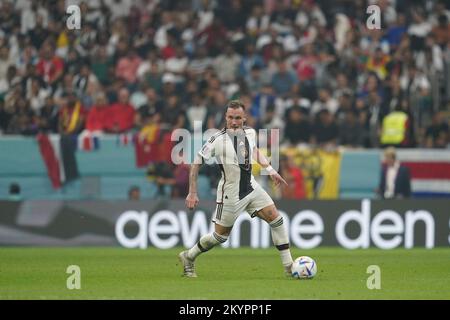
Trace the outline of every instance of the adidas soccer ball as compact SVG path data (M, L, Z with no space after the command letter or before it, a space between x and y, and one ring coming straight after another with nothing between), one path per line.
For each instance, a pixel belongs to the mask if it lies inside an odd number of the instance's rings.
M301 256L296 259L293 263L291 271L292 272L292 276L297 279L310 279L314 277L316 275L317 271L317 265L315 261L311 258L307 256Z

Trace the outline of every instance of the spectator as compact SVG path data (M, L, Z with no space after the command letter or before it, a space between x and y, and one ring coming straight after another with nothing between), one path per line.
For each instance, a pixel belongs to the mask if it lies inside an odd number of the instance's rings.
M165 63L165 71L175 76L175 83L179 83L185 81L185 73L187 70L189 61L186 55L182 46L179 45L175 47L175 56L168 58Z
M137 79L137 71L141 63L141 59L134 48L130 48L127 55L119 60L115 72L117 77L121 78L125 80L128 86L135 86Z
M278 70L272 77L271 83L274 88L275 93L280 96L285 97L293 91L294 91L298 84L298 79L295 73L288 69L287 62L282 59L278 61Z
M70 92L65 93L63 97L61 109L59 111L59 133L64 134L75 134L79 133L83 130L85 122L86 116L86 111L80 102L72 91L68 91Z
M339 100L340 97L345 94L350 94L351 96L351 91L352 91L349 85L349 79L348 77L345 73L341 72L336 75L336 79L334 83L332 83L332 86L333 98Z
M200 31L196 36L196 37L200 42L204 43L209 53L213 57L215 57L222 52L222 48L223 48L227 40L227 31L223 24L222 20L216 16L211 24L206 27L205 29Z
M188 121L188 125L191 130L197 129L200 128L205 131L206 127L207 108L205 104L203 97L199 94L195 94L193 98L192 104L188 109L186 113L186 116ZM199 128L197 123L197 128L195 126L196 122L200 124Z
M374 53L370 55L366 64L366 68L368 72L373 72L377 75L379 79L384 80L386 77L388 72L387 67L387 66L390 60L389 56L384 54L384 53L381 47L377 47Z
M40 110L44 105L45 101L49 94L48 90L47 90L41 86L41 82L39 78L33 78L31 81L31 85L30 90L28 90L26 94L26 98L30 101L30 106L33 111L38 114L39 114Z
M397 75L392 75L387 84L386 93L385 97L383 101L382 112L383 116L395 110L397 106L402 104L406 102L406 95L403 89L402 89L400 80Z
M218 77L221 81L226 83L230 83L234 81L236 77L240 60L239 55L235 53L235 51L232 44L227 43L224 48L224 53L219 54L215 60L213 65Z
M349 110L345 112L343 121L339 125L339 135L338 144L344 146L352 148L356 148L363 147L364 139L364 132L363 127L358 120L358 115L354 110Z
M400 43L403 36L407 30L406 25L406 18L404 14L398 14L397 17L396 22L391 25L388 29L386 36L387 39L390 47L394 50L398 47Z
M6 133L7 129L9 125L10 120L13 116L13 112L12 110L8 110L5 108L5 104L3 100L0 100L0 134L2 133Z
M129 100L129 92L127 88L122 88L119 92L118 102L113 104L108 108L109 116L106 121L106 126L105 131L113 133L120 133L125 132L133 128L135 124L135 111L134 107L130 105Z
M44 7L36 2L32 2L31 5L29 2L22 12L20 22L20 33L25 34L30 30L36 28L37 21L39 18L41 23L44 27L48 27L48 10Z
M102 85L106 85L110 84L111 79L109 77L109 70L113 65L113 61L107 55L107 50L105 46L99 46L96 51L92 59L92 70L94 74Z
M148 87L152 88L159 94L161 94L163 90L163 86L164 82L162 80L160 69L157 64L153 64L150 66L150 70L149 72L145 74L145 79L143 80L148 86Z
M409 27L407 31L410 37L411 41L411 49L414 51L423 51L425 48L425 38L428 34L431 31L432 27L425 19L423 10L421 8L417 8L412 10L412 14L413 22Z
M227 30L234 31L240 30L244 30L247 19L249 13L243 5L243 1L237 0L231 0L218 11Z
M196 51L195 55L188 64L187 71L191 74L196 78L200 77L204 72L206 68L212 66L213 62L213 60L210 56L209 58L207 50L204 46L200 46Z
M316 74L316 65L319 61L319 57L317 55L314 51L314 47L312 43L306 43L302 49L302 53L296 65L296 70L298 78L301 81L309 84L311 88L314 84L313 84Z
M138 87L131 96L130 99L130 104L137 110L138 110L143 106L147 104L147 100L146 91L148 87L147 83L145 82L139 82Z
M411 63L408 67L407 71L401 76L400 81L401 87L405 92L405 93L408 98L408 102L411 108L416 120L416 122L419 127L423 127L424 123L423 122L424 118L430 114L431 110L431 106L428 102L430 93L431 85L429 80L423 72L419 69L417 67L415 63Z
M250 111L252 115L257 118L264 118L266 109L270 105L274 105L277 97L273 91L273 87L271 86L270 82L266 82L264 81L260 90L256 91L253 96L253 100Z
M141 106L138 110L138 120L137 124L140 125L142 124L142 120L151 115L157 113L155 112L161 113L163 108L163 103L161 99L159 97L155 89L151 87L148 87L145 92L145 104Z
M287 142L291 145L295 146L299 144L308 144L311 139L312 127L308 119L307 112L303 109L297 106L294 106L287 111L286 122L286 126L284 130L284 137Z
M7 74L8 68L14 64L13 61L10 56L10 52L7 46L3 46L1 47L0 48L0 81L2 80L6 80L7 78Z
M207 129L212 129L219 128L223 127L224 121L225 116L223 111L223 107L226 103L225 95L221 92L215 92L208 106L207 121Z
M158 189L158 196L164 198L170 198L172 194L173 187L176 183L176 181L173 168L172 168L171 164L164 162L158 162L154 167L154 173L155 181L157 185Z
M21 201L22 199L21 192L21 188L19 184L17 183L11 183L9 187L9 195L8 200L13 201Z
M387 199L396 198L409 198L411 195L411 181L409 170L408 168L400 164L396 157L396 152L395 148L391 147L386 149L385 148L384 157L385 162L382 168L380 182L378 190L379 195L383 198Z
M183 198L188 194L189 188L189 178L190 166L184 161L181 162L181 163L175 166L174 173L175 183L173 186L172 197L175 198Z
M140 200L141 196L141 192L139 187L137 186L132 186L129 188L128 195L128 200L136 201Z
M87 116L85 128L90 131L105 131L108 127L108 118L110 115L110 109L108 103L107 96L102 92L98 92L95 98L95 104L91 108Z
M267 79L267 76L263 70L261 70L261 66L256 65L251 68L251 72L249 74L245 79L246 83L248 87L251 92L259 92L265 84L269 82L269 79Z
M311 115L314 116L323 110L327 110L329 112L333 115L335 114L338 109L338 101L331 96L331 91L328 87L324 87L319 89L318 94L318 100L314 101L311 107Z
M280 159L280 173L284 178L288 184L288 186L282 186L281 191L281 198L284 199L297 199L295 200L305 199L306 197L305 179L301 169L294 164L293 158L285 155L282 155Z
M39 118L39 130L44 132L51 133L58 133L58 120L59 114L58 109L54 102L54 99L50 96L45 99L44 106L40 109Z
M335 118L339 126L343 122L347 112L354 111L354 101L351 92L346 92L342 93L337 100L338 100L339 106L335 114Z
M176 94L177 85L176 82L176 76L170 73L165 73L162 77L161 82L162 80L162 87L161 94L164 99L166 99L170 96Z
M68 53L66 54L67 56L64 61L64 73L73 75L79 73L82 63L83 63L82 58L79 52L74 48L68 48Z
M157 67L156 68L157 73L159 73L163 72L164 68L164 64L163 62L158 55L158 52L155 50L150 50L147 55L147 58L141 62L137 71L137 75L141 81L146 79L146 77L151 71L153 66Z
M401 107L397 107L396 110L388 114L383 120L382 124L380 141L382 146L409 147L409 133L412 124L407 113L403 111Z
M188 125L185 111L181 107L179 103L179 99L176 95L172 95L168 97L165 107L164 106L162 113L162 122L164 127L175 129L180 128L184 128Z
M32 46L32 45L28 44L26 44L23 50L16 59L16 65L18 72L20 76L25 76L27 70L27 66L36 64L38 60L36 49Z
M91 70L89 63L85 63L81 65L80 72L74 76L73 80L73 84L76 92L78 96L84 98L86 102L86 98L91 96L92 94L97 92L99 87L99 82L95 74ZM84 105L87 106L85 102Z
M238 74L240 77L244 78L251 72L251 68L256 65L261 66L259 67L264 67L264 62L260 54L257 54L255 46L251 41L246 44L245 50L245 54L243 55L239 65Z
M312 137L311 139L313 144L316 144L326 149L330 148L334 148L337 144L339 132L337 124L335 122L334 116L326 108L317 114L315 123L312 129Z
M28 36L33 47L39 50L44 43L47 38L49 34L49 30L46 28L49 27L45 25L45 19L42 15L38 15L37 14L34 28L29 29L28 34Z
M248 32L251 36L256 37L267 30L269 26L270 18L267 14L264 14L263 7L259 5L255 5L253 8L252 13L248 18L246 24L246 28Z
M425 146L428 148L446 148L450 142L449 125L444 116L442 112L437 112L433 117L431 125L427 127L426 132L426 139Z
M450 27L448 15L442 14L438 17L438 25L433 28L431 32L432 35L438 45L444 50L447 44L450 40Z
M58 81L63 78L64 72L64 64L63 60L59 57L55 55L54 50L55 50L53 45L49 43L43 44L41 58L38 62L36 66L37 74L42 77L45 82L54 89L55 89Z
M111 21L128 16L129 13L132 5L132 1L130 0L104 0L105 5L109 8L111 16L110 17Z
M19 98L16 100L16 104L13 115L9 122L8 126L7 133L12 134L33 135L37 133L38 129L37 121L35 113L31 109L29 105L27 100L23 98Z

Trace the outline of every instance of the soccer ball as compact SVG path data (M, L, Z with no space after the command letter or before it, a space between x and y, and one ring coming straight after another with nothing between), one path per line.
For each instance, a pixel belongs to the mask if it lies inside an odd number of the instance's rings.
M293 263L291 270L292 274L293 277L297 279L309 279L313 278L316 275L317 271L317 265L315 261L311 258L307 256L301 256L296 259Z

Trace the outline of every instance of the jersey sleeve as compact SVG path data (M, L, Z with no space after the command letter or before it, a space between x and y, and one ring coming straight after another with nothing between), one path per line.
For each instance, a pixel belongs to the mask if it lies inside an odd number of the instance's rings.
M202 147L200 151L197 153L205 160L210 160L211 158L215 157L216 153L216 141L215 136L212 136Z
M257 146L257 138L256 129L255 131L252 127L249 132L249 136L251 140L251 144L252 152Z

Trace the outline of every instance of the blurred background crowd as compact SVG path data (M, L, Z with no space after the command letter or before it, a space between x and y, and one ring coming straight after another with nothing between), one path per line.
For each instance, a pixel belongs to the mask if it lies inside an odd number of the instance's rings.
M0 5L0 129L3 134L33 135L40 131L75 133L84 129L121 132L142 127L153 121L169 128L192 128L194 120L203 121L204 128L223 126L223 107L228 99L241 98L249 108L248 124L257 128L281 128L283 142L295 145L300 143L331 144L355 147L377 147L382 143L383 118L396 111L405 112L408 124L400 145L411 147L446 147L448 143L448 104L450 97L450 14L448 2L419 0L339 1L289 0L285 1L263 0L193 0L189 1L157 0L32 1L28 0L4 1ZM81 30L69 30L66 26L66 8L71 4L78 4L81 10ZM381 29L368 30L366 7L376 3L381 9Z
M288 147L317 146L332 150L338 146L353 148L376 148L385 146L435 148L449 148L450 56L450 2L442 0L334 0L99 0L81 1L57 0L2 0L0 10L0 134L33 135L41 133L79 134L84 130L112 133L140 132L155 140L155 130L170 131L181 127L193 131L195 121L202 121L203 129L223 127L223 109L229 99L241 99L247 107L247 124L257 129L279 128L282 145ZM81 12L81 30L68 30L66 8L72 4L79 5ZM366 23L370 15L365 11L373 3L381 8L381 28L369 30Z

